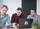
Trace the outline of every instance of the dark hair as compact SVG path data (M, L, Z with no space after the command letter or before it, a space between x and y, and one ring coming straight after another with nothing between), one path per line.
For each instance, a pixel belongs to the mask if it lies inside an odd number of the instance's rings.
M8 11L8 6L7 5L3 5L2 8L5 7Z
M17 8L17 10L22 10L22 8Z
M23 11L23 9L21 8L17 8L17 10L21 10L22 13Z
M34 10L35 14L36 13L36 9L32 9L29 11Z
M17 8L17 10L22 10L22 8Z
M21 10L22 14L23 16L24 14L23 9L21 8L17 8L17 10Z

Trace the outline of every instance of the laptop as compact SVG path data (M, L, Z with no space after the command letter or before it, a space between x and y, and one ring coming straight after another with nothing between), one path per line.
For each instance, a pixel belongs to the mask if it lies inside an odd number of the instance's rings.
M25 19L23 18L19 20L19 27L22 28L31 28L32 26L33 19Z

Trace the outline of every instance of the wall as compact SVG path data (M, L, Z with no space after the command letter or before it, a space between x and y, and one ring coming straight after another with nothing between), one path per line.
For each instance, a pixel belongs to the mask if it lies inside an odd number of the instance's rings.
M10 18L14 12L15 14L15 12L18 7L22 7L22 2L21 1L23 0L4 0L3 3L3 4L7 5L9 9L7 13L8 14L9 14Z
M40 16L40 0L37 0L37 14L39 14Z
M3 0L0 0L0 9L2 4L3 4Z
M30 13L30 10L33 9L37 10L36 9L36 0L22 0L22 7L24 11L25 15L26 18Z

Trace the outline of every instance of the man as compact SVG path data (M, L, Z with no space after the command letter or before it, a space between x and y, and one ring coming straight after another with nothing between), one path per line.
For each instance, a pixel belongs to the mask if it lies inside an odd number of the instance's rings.
M12 15L11 23L15 24L13 25L13 28L14 26L19 26L19 19L23 17L22 8L17 8L16 13ZM16 25L15 25L16 24Z
M40 24L40 15L37 15L36 10L32 9L31 11L30 9L30 15L28 15L27 19L33 19L33 23Z
M1 16L0 21L0 25L3 26L1 25L5 26L9 26L10 24L10 18L8 14L6 14L8 10L8 7L5 5L4 4L1 8L1 14L0 18Z

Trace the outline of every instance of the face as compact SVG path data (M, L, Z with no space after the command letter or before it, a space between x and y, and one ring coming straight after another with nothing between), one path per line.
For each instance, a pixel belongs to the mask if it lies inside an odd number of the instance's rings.
M1 10L1 13L2 15L6 14L7 10L4 6Z
M21 10L17 10L17 14L19 17L22 13L22 11Z
M35 15L35 11L33 10L31 10L31 15L34 16Z

